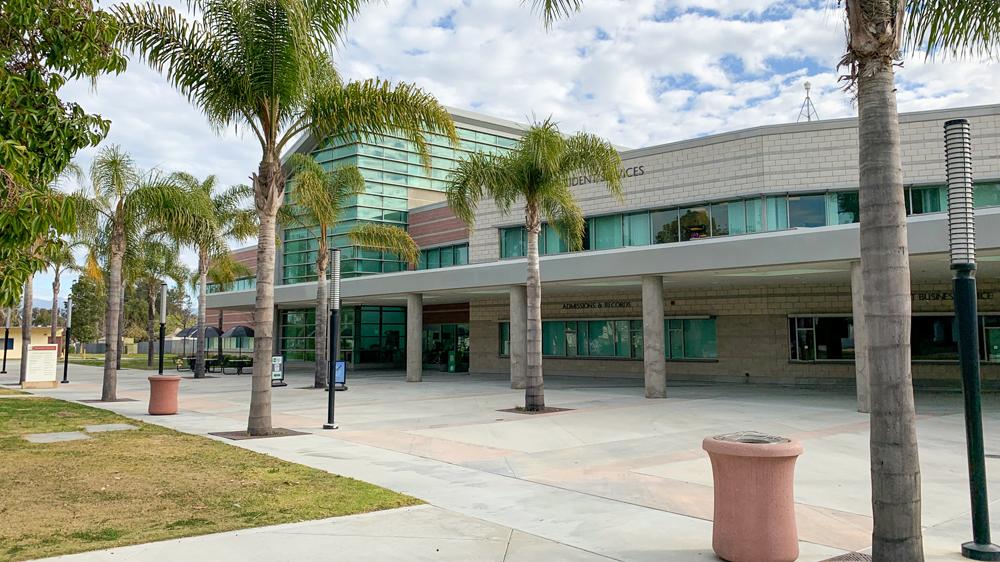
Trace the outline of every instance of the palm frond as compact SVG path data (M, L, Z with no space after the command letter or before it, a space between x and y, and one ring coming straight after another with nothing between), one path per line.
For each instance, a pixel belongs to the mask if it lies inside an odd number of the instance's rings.
M207 272L208 279L215 283L222 285L233 282L237 279L253 276L253 272L245 265L235 259L231 253L227 253L221 255L215 256Z
M448 204L457 217L470 226L474 223L477 209L482 198L489 197L494 200L501 212L508 213L516 198L519 186L523 185L514 174L512 157L503 155L475 153L458 163L448 177L447 196Z
M623 199L620 171L622 164L618 151L608 142L594 135L585 133L578 133L569 138L566 142L566 150L562 164L564 173L567 181L570 174L581 171L586 174L598 178L606 183L608 191L620 203Z
M958 58L965 56L982 56L995 57L1000 46L1000 4L995 0L907 0L904 19L905 49L911 52L924 50L928 58L942 55Z
M419 262L420 250L416 243L406 231L399 227L372 223L366 223L347 232L353 244L370 249L399 254L409 265L415 265Z
M582 249L586 223L582 209L573 196L568 186L561 184L553 189L547 191L544 197L540 198L539 205L548 222L565 242L570 251L577 251Z
M385 135L399 135L412 143L427 169L430 165L427 134L432 133L443 135L453 144L458 145L458 136L450 114L432 95L412 84L404 83L393 85L386 80L370 79L359 82L351 82L341 87L333 83L328 83L317 89L308 103L307 114L313 133L321 137L331 136L343 140L352 135L357 135L364 139L373 140Z
M579 11L583 4L582 0L532 0L532 9L541 11L545 27L549 29L556 20L568 17L574 12ZM522 4L527 2L522 0Z

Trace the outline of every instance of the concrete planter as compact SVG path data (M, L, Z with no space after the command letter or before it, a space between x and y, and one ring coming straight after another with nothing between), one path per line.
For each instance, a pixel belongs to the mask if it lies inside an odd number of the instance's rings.
M150 393L148 413L152 415L169 415L176 414L178 407L178 393L181 376L161 375L147 377L150 383Z
M797 559L799 554L793 491L795 460L804 451L800 442L753 432L741 432L704 438L703 449L708 452L712 464L714 485L713 549L719 557L730 562L791 562Z

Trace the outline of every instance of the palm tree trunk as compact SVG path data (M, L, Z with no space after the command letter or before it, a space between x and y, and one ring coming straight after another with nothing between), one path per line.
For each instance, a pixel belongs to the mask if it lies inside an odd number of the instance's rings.
M905 210L901 165L899 129L892 66L888 65L878 71L858 78L861 260L864 284L865 316L868 338L871 397L870 440L873 516L873 560L922 562L920 467L918 457L911 372L910 328L911 324L911 298Z
M21 359L19 365L19 383L23 384L26 380L28 352L31 341L32 313L33 309L33 274L26 279L23 294L23 304L21 328Z
M540 307L541 303L541 295L538 240L540 225L537 209L529 205L526 212L527 248L527 281L526 285L527 301L526 357L527 369L527 382L525 390L525 409L529 411L540 411L545 409L542 367L542 349L541 334L542 324Z
M327 339L328 317L328 284L327 279L328 249L325 224L321 224L316 264L317 268L317 287L315 319L316 323L315 342L315 363L314 388L326 388L328 375L327 355L328 345Z
M116 232L113 239L109 262L109 281L107 295L107 305L105 325L106 329L105 335L106 345L102 394L101 401L117 401L116 389L117 377L117 364L119 348L120 316L122 309L122 266L124 250L122 237Z
M156 294L154 289L155 285L150 284L147 288L147 323L146 327L147 331L147 367L152 367L154 354L153 346L154 336L154 330L153 319L155 304Z
M205 375L206 341L205 333L207 317L207 274L208 264L207 253L202 251L199 257L199 285L198 308L196 339L196 357L194 371L194 378L203 378Z
M254 436L268 435L272 433L270 372L273 341L275 236L276 214L281 203L283 182L278 157L269 149L259 167L259 172L254 178L255 204L259 220L256 275L257 279L254 319L255 326L254 361L250 407L248 419L248 434Z

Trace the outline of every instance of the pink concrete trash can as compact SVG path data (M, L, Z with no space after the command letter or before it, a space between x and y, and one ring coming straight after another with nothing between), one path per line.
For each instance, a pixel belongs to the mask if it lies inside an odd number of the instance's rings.
M756 432L739 432L704 438L702 446L709 455L712 465L714 486L713 549L721 559L731 562L791 562L797 559L799 554L793 490L795 459L804 451L800 442Z
M181 377L172 375L156 375L147 377L150 383L150 392L148 412L151 415L169 415L176 414L178 409L178 393Z

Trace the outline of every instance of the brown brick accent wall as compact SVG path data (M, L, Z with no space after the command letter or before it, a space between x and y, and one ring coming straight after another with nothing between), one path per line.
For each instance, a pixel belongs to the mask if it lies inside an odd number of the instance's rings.
M420 247L424 248L463 242L468 239L468 230L464 223L453 215L449 207L445 206L422 210L410 211L409 218L408 231Z

